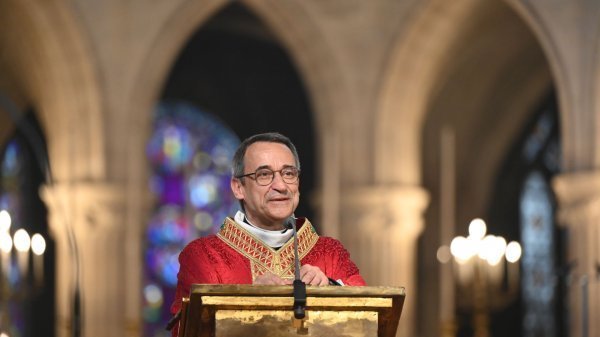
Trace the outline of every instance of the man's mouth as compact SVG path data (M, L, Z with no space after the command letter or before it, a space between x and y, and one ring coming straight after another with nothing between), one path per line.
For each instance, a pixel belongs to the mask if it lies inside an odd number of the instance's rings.
M268 200L270 201L279 202L283 201L287 201L291 199L291 197L289 196L281 195L283 196L278 196L269 198Z

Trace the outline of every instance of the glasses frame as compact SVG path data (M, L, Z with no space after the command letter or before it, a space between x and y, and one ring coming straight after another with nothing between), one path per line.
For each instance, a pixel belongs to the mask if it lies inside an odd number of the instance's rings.
M293 184L298 182L301 172L301 170L293 166L287 166L279 170L272 170L265 167L259 168L254 172L234 177L238 179L247 177L253 180L260 186L267 186L272 183L275 178L275 173L279 173L281 177L283 182L287 184ZM263 170L272 172L272 176L269 182L265 184L259 183L256 177L257 173ZM289 169L296 170L297 174L294 181L288 181L283 177L282 171L289 170Z

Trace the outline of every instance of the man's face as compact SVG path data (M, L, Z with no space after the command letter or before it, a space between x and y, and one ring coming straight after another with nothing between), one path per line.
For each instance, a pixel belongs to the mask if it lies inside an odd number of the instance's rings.
M265 186L260 186L256 181L249 177L242 178L243 180L235 178L231 179L231 188L236 198L243 201L246 215L250 222L259 227L271 230L282 229L284 221L293 213L298 204L299 198L299 181L291 184L284 182L280 173L276 172L272 182ZM247 148L244 159L245 174L253 173L259 168L267 168L273 171L278 171L286 167L295 167L296 163L292 153L285 144L271 142L255 142Z

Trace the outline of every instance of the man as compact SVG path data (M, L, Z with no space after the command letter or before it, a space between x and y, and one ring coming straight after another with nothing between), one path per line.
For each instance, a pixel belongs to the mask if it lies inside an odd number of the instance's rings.
M190 285L194 283L209 284L260 284L283 285L293 284L294 271L293 231L286 226L286 222L293 214L299 202L299 186L300 164L296 148L288 138L278 133L266 133L253 136L243 141L233 157L233 176L230 183L234 196L239 200L242 209L233 218L226 218L218 234L197 239L184 248L179 257L180 266L175 300L170 309L173 314L180 309L182 297L189 296ZM298 228L299 252L301 260L300 275L303 282L309 285L322 286L335 282L345 285L366 285L357 267L350 259L348 253L338 240L326 237L319 237L308 220L299 217L296 222Z

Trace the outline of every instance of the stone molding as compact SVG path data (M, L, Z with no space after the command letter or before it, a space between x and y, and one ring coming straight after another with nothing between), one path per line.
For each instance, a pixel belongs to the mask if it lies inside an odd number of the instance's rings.
M555 178L552 184L559 203L558 219L561 225L569 227L578 226L586 222L589 217L596 218L600 217L600 171L593 171L591 172L582 172L562 174Z
M355 218L358 226L369 231L376 230L383 230L400 231L405 235L410 234L411 237L416 237L423 230L423 215L429 201L429 195L423 188L415 186L365 186L346 189L341 191L342 218Z
M70 182L41 187L40 195L48 207L51 219L50 226L53 233L57 235L66 230L69 223L77 234L94 236L100 232L112 231L121 223L126 209L124 187L109 183L77 182Z

